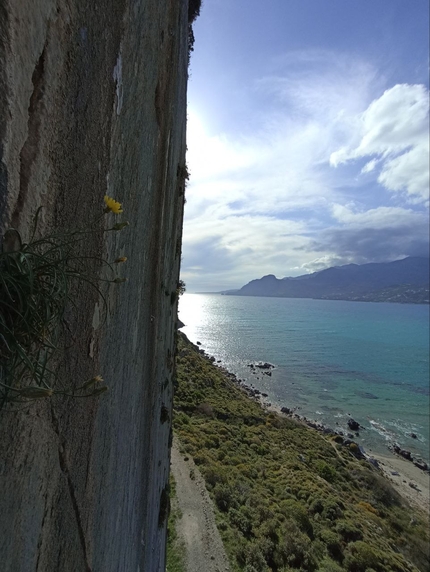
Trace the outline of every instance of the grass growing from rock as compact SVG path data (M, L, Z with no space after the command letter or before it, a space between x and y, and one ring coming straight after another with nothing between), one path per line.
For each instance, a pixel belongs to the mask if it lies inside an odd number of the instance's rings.
M28 242L24 242L17 229L8 229L0 240L0 410L11 404L21 406L38 399L48 398L54 395L66 395L72 397L90 397L104 392L108 388L101 384L102 376L96 376L75 387L65 387L57 375L58 357L65 349L65 332L70 333L65 310L77 314L72 285L76 288L88 285L96 290L101 299L106 301L100 289L100 283L120 283L126 280L116 275L113 265L126 261L126 257L120 257L111 263L96 256L87 256L82 253L83 245L90 235L101 232L97 223L109 213L119 214L123 212L120 203L105 195L105 208L102 214L85 228L68 231L58 230L37 237L38 220L41 207L36 212L32 233ZM129 222L120 222L102 232L120 231ZM108 277L102 278L97 274L101 269L108 272Z
M325 437L302 424L267 411L240 391L233 379L203 356L183 335L178 334L177 383L174 404L174 428L182 444L198 465L216 507L217 523L234 571L258 572L298 570L328 572L407 572L428 570L429 534L425 518L408 507L379 471L363 460L359 460L329 436Z

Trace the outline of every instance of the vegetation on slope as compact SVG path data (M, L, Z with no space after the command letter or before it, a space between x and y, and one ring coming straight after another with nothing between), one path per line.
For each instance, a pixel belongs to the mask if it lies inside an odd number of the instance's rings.
M414 513L375 468L366 461L356 459L351 451L336 443L335 436L327 438L299 423L265 410L241 391L231 376L216 366L183 336L178 334L177 385L174 404L174 428L186 450L199 466L217 510L217 523L234 571L259 572L296 570L330 572L407 572L428 570L428 530L424 517Z
M167 537L166 564L166 570L169 572L186 572L185 560L186 560L184 544L178 536L176 529L177 525L177 521L181 518L181 513L176 498L176 484L172 474L170 477L170 510L168 522Z

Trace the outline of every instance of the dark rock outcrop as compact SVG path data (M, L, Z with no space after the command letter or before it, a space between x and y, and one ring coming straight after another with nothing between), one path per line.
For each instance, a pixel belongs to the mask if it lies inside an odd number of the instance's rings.
M427 463L420 459L415 459L413 462L415 466L424 471L427 471L428 469L429 468Z
M358 422L351 418L352 419L348 419L347 426L348 424L349 429L353 431L357 431L360 429L360 425Z

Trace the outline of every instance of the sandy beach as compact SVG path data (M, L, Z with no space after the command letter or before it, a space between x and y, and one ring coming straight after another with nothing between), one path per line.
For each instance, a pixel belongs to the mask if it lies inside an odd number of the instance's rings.
M424 511L428 516L430 511L430 500L429 496L430 482L430 477L429 473L422 470L417 467L410 462L394 455L371 454L372 457L377 460L382 470L386 477L394 486L399 493L414 506Z

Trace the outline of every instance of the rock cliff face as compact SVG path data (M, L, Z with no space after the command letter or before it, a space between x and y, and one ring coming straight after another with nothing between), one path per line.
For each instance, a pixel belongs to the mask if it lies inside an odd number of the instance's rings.
M150 572L164 569L169 467L176 290L179 270L184 192L188 17L188 1L184 0L0 0L0 231L12 225L27 235L32 214L43 204L41 227L46 229L75 227L99 214L105 193L121 202L131 226L106 240L98 232L83 246L86 252L109 258L125 254L129 259L122 272L128 283L109 289L109 314L106 321L99 320L101 301L96 290L81 288L74 293L78 310L70 317L71 345L61 366L61 375L71 386L100 373L105 379L110 391L97 398L41 400L22 412L0 412L0 569L12 572Z

